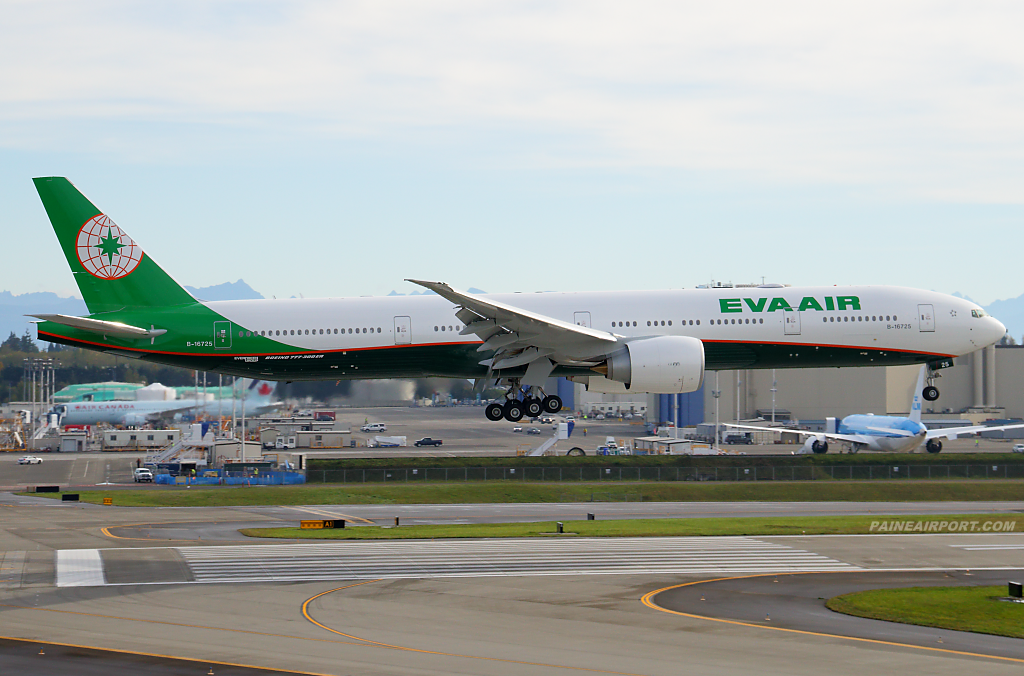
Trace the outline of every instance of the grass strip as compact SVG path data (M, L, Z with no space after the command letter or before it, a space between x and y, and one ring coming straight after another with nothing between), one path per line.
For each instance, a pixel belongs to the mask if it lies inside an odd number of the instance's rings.
M68 491L78 493L82 502L102 504L104 498L111 497L115 506L198 507L274 505L409 504L612 502L634 501L657 502L771 501L784 502L857 501L873 502L886 501L906 502L921 501L1010 501L1024 499L1024 482L999 480L977 481L943 481L839 483L791 482L737 482L733 483L691 482L624 482L572 483L495 481L418 484L315 485L247 487L149 487L138 489ZM60 499L61 493L21 494Z
M985 531L984 523L1001 523L998 532L1024 532L1024 515L1018 514L982 515L945 515L882 517L876 515L862 516L714 518L676 519L636 519L563 521L565 535L556 535L555 522L417 525L395 527L373 526L357 526L340 529L254 528L240 530L245 536L300 539L363 540L461 538L582 537L727 536L750 535L855 534L880 532L879 524L887 521L904 523L899 532L971 532L970 527L959 525L975 523L975 532L992 532L992 525Z
M826 604L831 610L855 616L958 631L965 631L1019 638L1024 638L1024 604L1001 602L996 599L1007 594L1007 586L980 586L976 587L918 587L895 589L882 589L846 594L829 599Z

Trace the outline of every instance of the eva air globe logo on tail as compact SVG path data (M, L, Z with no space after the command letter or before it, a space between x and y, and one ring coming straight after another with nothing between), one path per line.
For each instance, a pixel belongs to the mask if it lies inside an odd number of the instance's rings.
M77 254L82 265L89 273L98 278L108 280L118 279L126 276L134 270L142 259L143 253L140 247L111 220L106 215L100 214L87 221L79 231L76 242Z

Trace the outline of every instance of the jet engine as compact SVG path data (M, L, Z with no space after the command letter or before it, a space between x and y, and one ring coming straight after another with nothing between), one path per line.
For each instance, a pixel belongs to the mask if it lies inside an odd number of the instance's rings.
M630 392L673 394L694 392L702 386L704 376L705 356L702 342L696 338L681 336L659 336L629 342L623 349L608 356L604 364L594 369L605 376L609 380L624 384Z
M140 426L145 424L149 421L145 413L131 413L130 414L126 414L123 421L126 426Z
M823 454L828 452L828 444L827 439L823 436L810 436L805 442L802 449L803 453Z

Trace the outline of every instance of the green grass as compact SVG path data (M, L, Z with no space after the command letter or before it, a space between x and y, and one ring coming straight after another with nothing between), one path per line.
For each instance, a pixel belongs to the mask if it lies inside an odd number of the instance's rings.
M108 496L118 506L237 506L260 505L525 503L543 503L638 500L646 502L763 501L813 502L820 501L989 501L1020 500L1024 494L1024 483L1017 481L944 481L819 483L813 482L750 482L728 483L698 482L602 482L598 483L514 482L495 481L428 484L347 484L253 487L165 487L135 490L77 491L82 501L99 505ZM37 496L60 499L60 493L41 493Z
M981 587L918 587L898 589L882 589L841 595L828 600L826 606L835 611L856 616L945 629L998 635L1024 639L1024 604L1001 602L994 599L1007 594L1007 586L985 586Z
M791 517L602 520L564 521L565 535L555 535L555 522L439 525L419 525L395 527L359 526L331 530L288 528L254 528L241 530L244 535L256 537L306 539L422 539L447 538L576 537L700 536L835 534L870 534L872 525L885 517L869 516ZM922 523L922 528L933 522L958 521L1014 521L1016 531L1024 531L1024 514L1007 515L899 516L898 520Z

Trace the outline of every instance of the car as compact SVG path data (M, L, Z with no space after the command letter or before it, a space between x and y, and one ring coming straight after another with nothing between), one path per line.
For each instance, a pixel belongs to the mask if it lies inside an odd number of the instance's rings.
M552 424L556 422L554 417L547 416L542 418L541 419L541 424Z
M361 427L361 432L380 432L387 431L387 426L383 423L371 423L365 425Z
M595 420L605 420L606 418L607 417L603 414L599 414L595 416Z
M1024 453L1024 444L1015 444L1012 448L1012 452L1017 453Z
M723 443L731 445L741 445L745 444L748 445L753 443L751 438L745 435L726 435L723 440Z
M425 446L435 446L433 447L441 446L443 442L439 439L433 439L429 437L425 437L414 442L414 446L418 447Z
M34 456L24 456L19 458L17 462L19 465L23 465L28 464L28 465L35 464L40 464L44 461L41 458Z
M523 431L523 428L519 426L515 427L513 427L512 430L513 433L518 433Z
M148 482L152 483L154 479L152 471L148 468L143 467L134 469L134 482Z
M541 430L539 428L535 427L531 427L526 430L526 434L533 435L537 435L541 434Z

